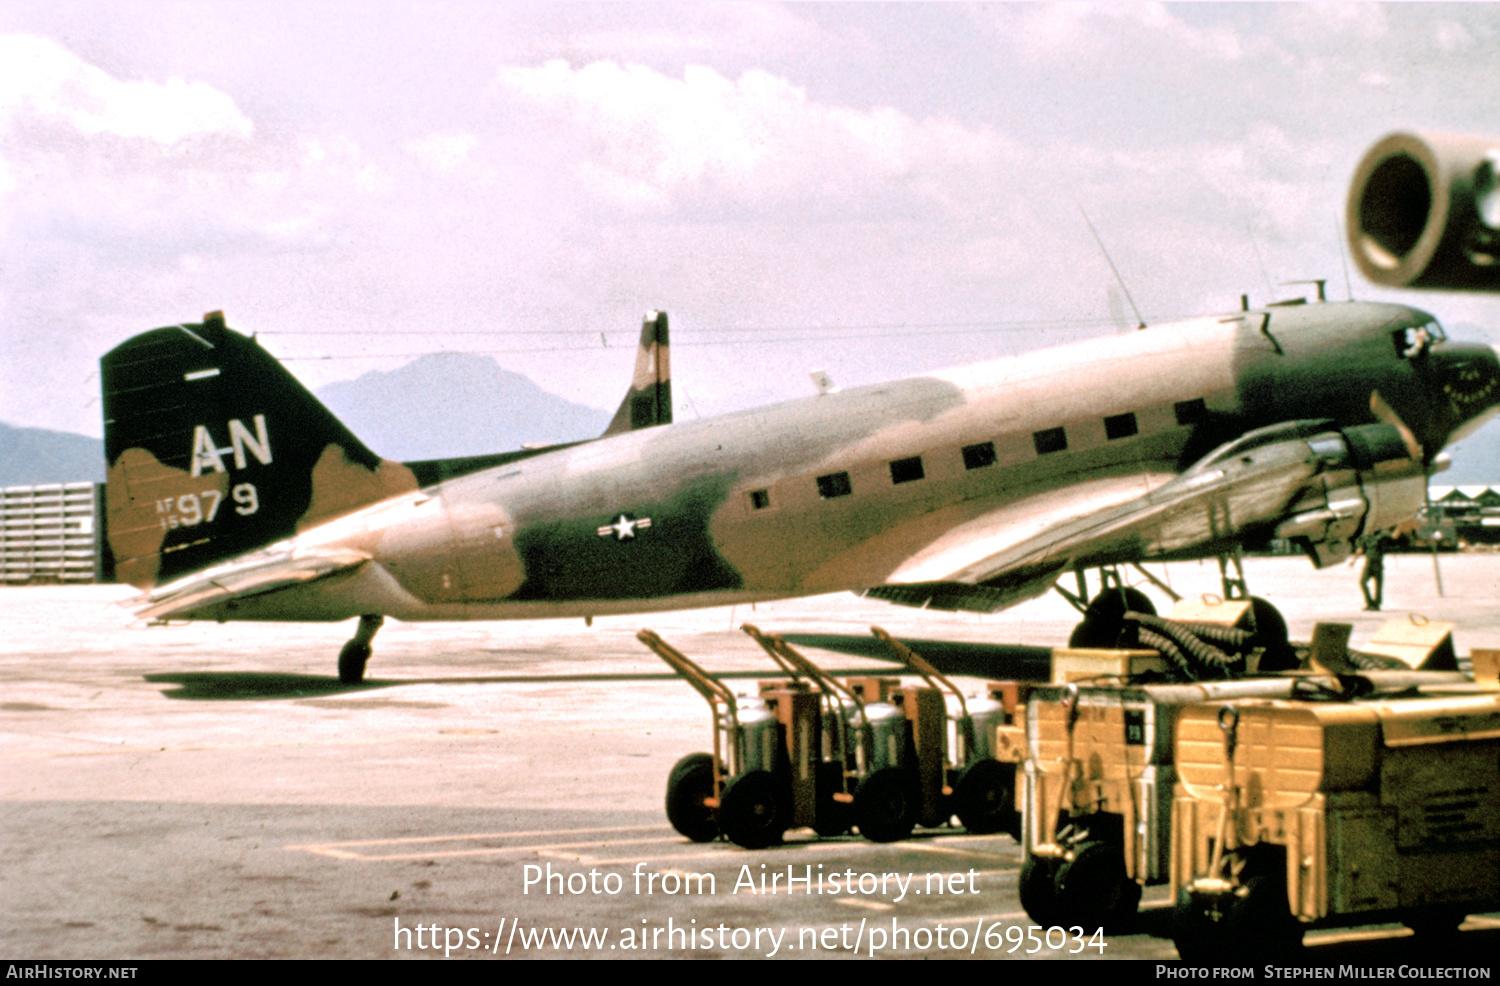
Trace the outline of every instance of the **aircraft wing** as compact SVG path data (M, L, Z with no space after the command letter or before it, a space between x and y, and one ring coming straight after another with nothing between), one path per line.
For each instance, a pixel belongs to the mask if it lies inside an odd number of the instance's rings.
M1070 497L1047 493L1000 508L952 530L907 561L886 583L865 593L892 602L948 610L991 612L1045 592L1062 572L1076 568L1231 548L1248 534L1305 539L1326 549L1329 559L1342 556L1377 500L1369 480L1361 487L1359 465L1375 466L1384 482L1403 483L1401 497L1385 496L1384 513L1421 506L1426 473L1401 445L1399 435L1388 435L1373 455L1323 421L1292 422L1258 430L1216 450L1188 470L1133 498L1109 497L1109 486L1078 484ZM1378 424L1350 431L1387 428Z
M141 606L136 613L143 618L158 620L188 613L209 604L257 595L294 585L308 582L357 567L370 559L368 555L351 550L294 550L289 546L273 548L240 557L159 587L137 598Z

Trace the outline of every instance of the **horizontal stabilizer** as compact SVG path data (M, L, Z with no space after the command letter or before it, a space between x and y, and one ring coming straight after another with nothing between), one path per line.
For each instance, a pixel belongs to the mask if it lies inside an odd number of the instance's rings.
M208 605L261 594L293 585L305 583L356 567L369 560L369 556L359 552L344 550L302 552L287 549L279 551L257 552L227 564L211 568L160 587L138 598L146 604L136 612L144 619L165 619L186 614Z

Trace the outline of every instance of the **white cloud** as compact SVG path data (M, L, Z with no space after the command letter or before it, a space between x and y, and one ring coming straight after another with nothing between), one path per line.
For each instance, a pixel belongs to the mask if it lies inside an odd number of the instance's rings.
M659 208L693 199L764 206L792 202L842 208L856 206L873 191L905 190L933 200L933 178L946 168L998 163L1009 146L993 130L967 128L946 119L919 120L886 106L865 110L819 103L789 81L762 70L750 70L733 82L708 67L688 66L681 78L669 77L647 67L603 61L576 68L558 59L537 68L506 67L499 74L499 86L558 124L574 127L589 157L576 168L597 194L627 208Z
M406 142L405 148L423 167L434 173L442 175L450 174L466 164L471 153L477 144L477 137L471 133L457 134L433 134Z
M1073 62L1085 58L1099 57L1108 51L1133 50L1138 56L1142 40L1156 48L1163 45L1199 56L1228 61L1240 60L1246 53L1246 45L1232 27L1197 27L1174 15L1161 3L1059 3L1040 5L1003 6L995 11L997 27L1025 59L1046 62Z
M0 124L33 120L49 123L61 123L85 135L109 134L122 137L147 139L163 145L173 145L192 135L225 135L246 138L252 134L252 122L241 113L231 97L207 84L173 77L162 83L147 80L123 81L86 62L50 39L16 34L0 36Z
M1434 27L1434 37L1439 48L1446 53L1458 52L1473 48L1477 42L1471 33L1463 26L1452 21L1439 21Z

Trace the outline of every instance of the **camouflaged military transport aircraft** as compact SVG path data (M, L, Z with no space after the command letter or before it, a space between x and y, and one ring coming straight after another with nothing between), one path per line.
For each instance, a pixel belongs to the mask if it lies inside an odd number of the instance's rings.
M140 614L150 619L361 621L338 659L341 679L360 681L381 621L579 617L740 603L844 590L932 609L994 611L1042 593L1067 574L1133 562L1219 556L1274 537L1296 540L1319 566L1348 555L1352 538L1405 521L1424 505L1427 476L1443 446L1478 426L1500 403L1500 362L1492 346L1449 342L1432 316L1398 304L1286 304L1187 321L705 420L671 424L666 316L648 312L632 389L605 435L593 440L474 458L402 463L382 459L358 440L253 339L228 329L221 314L133 337L102 358L108 489L108 538L120 577L145 590ZM1113 589L1095 596L1084 622L1122 604Z

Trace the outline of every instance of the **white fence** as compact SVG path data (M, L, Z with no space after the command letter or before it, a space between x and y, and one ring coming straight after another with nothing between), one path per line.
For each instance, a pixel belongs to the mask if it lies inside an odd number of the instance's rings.
M94 582L99 574L99 542L96 512L100 498L96 493L95 484L84 482L0 488L0 584Z

